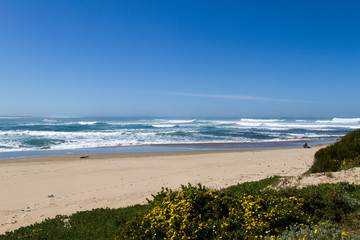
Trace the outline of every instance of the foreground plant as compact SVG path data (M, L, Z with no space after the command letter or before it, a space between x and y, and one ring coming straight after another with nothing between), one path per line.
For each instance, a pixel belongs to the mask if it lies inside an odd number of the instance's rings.
M344 239L348 240L356 238L341 228L328 222L321 222L312 226L303 225L301 224L284 231L279 237L266 237L265 240L335 240Z
M343 182L336 184L322 184L299 189L293 188L278 190L273 190L266 188L279 178L275 177L255 182L251 182L235 185L223 190L213 191L201 186L182 186L182 190L176 192L164 189L153 197L149 204L116 209L95 209L91 211L79 212L69 216L60 216L1 235L0 239L59 239L63 240L68 239L210 239L246 239L269 238L290 239L295 236L299 239L352 239L346 232L338 228L334 231L333 226L341 226L360 237L360 220L360 185L351 184ZM323 226L318 222L327 222L328 226Z
M339 171L344 169L348 169L354 167L360 167L360 129L354 131L347 134L338 142L325 148L320 149L315 155L315 160L312 166L309 171L310 173L325 172L330 172Z
M144 215L139 217L129 223L125 232L119 239L125 238L134 239L248 239L261 238L267 235L272 235L277 236L290 224L297 224L302 223L307 224L311 223L310 216L305 213L302 209L304 199L295 196L287 197L275 195L256 195L242 194L242 196L233 196L217 191L212 191L200 185L196 187L190 185L188 186L182 186L182 190L178 192L167 191L163 191L154 197L154 201L149 203L154 207Z

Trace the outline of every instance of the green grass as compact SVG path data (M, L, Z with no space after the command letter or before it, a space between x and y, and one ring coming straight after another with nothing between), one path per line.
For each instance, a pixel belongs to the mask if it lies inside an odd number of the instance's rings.
M133 219L135 215L140 213L149 207L145 205L135 205L130 207L115 209L96 209L89 211L78 212L69 216L58 216L52 219L47 219L43 222L20 228L19 229L4 235L0 235L0 239L69 239L114 239L122 231L129 219Z
M222 190L224 192L230 194L240 194L245 193L252 194L257 193L263 190L269 186L273 185L279 182L281 178L280 176L274 176L268 178L257 181L250 182L246 182L241 184L230 186Z
M347 133L340 141L325 148L319 150L315 155L315 160L312 166L309 171L310 173L325 172L333 172L360 166L360 129Z

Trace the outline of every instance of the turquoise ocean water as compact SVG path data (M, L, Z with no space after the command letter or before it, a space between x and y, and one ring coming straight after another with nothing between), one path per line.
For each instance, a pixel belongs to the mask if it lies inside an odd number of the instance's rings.
M302 143L304 142L325 143L336 141L347 133L360 127L360 118L331 118L327 119L319 118L194 118L153 118L101 117L71 118L40 118L18 117L0 117L0 159L28 156L64 153L101 152L171 151L175 148L185 150L202 149L216 149L229 147L236 148L245 148L253 146L293 146L294 142Z

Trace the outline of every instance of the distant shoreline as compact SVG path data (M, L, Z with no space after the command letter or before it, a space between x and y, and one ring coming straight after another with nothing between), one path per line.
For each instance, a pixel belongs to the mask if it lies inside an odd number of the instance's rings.
M335 142L352 130L360 128L360 118L215 118L195 118L191 119L131 117L82 117L80 118L36 118L10 119L0 119L0 159L10 159L14 158L64 154L118 153L141 152L185 151L198 150L237 149L284 148L301 146L307 141L310 145Z
M60 155L83 154L99 154L144 153L179 152L205 151L228 150L243 150L266 149L271 149L294 148L301 147L306 142L310 145L317 145L330 144L338 141L333 139L323 140L307 140L286 141L253 142L243 143L236 142L216 143L193 143L155 144L121 146L88 148L53 150L50 149L26 151L0 152L0 161L13 159Z

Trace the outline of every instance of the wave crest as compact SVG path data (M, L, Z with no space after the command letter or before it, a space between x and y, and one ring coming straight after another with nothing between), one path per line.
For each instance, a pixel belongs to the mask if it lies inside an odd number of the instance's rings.
M169 124L167 125L163 124L165 125L152 125L152 127L159 128L170 128L175 127L178 125L173 125Z

